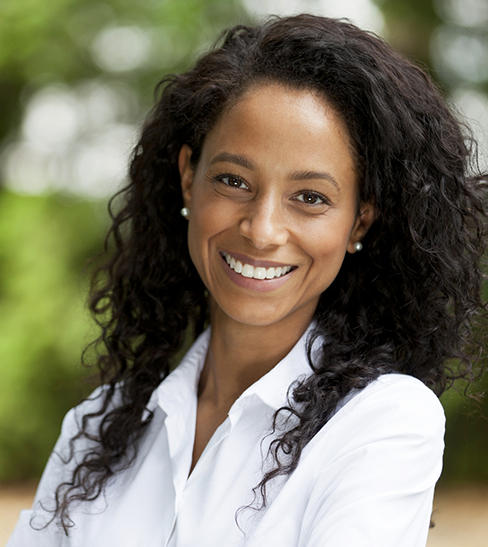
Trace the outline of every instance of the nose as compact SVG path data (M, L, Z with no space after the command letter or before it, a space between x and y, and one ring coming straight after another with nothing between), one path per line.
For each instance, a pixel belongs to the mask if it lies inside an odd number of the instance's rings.
M289 235L285 217L286 213L282 208L280 201L271 197L256 199L248 203L245 212L245 214L239 225L239 233L250 241L256 249L264 249L271 246L283 246L288 240Z

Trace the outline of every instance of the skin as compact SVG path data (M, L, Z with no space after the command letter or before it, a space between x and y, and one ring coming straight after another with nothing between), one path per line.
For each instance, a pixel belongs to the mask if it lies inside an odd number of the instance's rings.
M197 417L192 470L216 428L225 420L232 404L253 383L270 370L291 350L310 323L322 292L328 288L338 273L346 252L355 253L354 244L363 238L374 220L374 205L359 202L355 167L347 131L339 116L325 100L313 91L288 89L279 84L263 84L247 91L236 104L226 110L206 137L198 164L194 168L190 161L191 149L185 144L180 151L179 166L184 204L190 209L188 240L190 255L211 296L211 337L209 351L199 384ZM267 264L291 265L294 269L278 282L244 280L230 271L222 256L223 251Z

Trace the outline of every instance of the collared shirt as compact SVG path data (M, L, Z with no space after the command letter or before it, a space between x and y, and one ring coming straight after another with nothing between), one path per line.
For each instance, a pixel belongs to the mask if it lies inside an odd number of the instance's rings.
M362 390L351 394L328 422L302 451L300 462L292 475L269 482L266 508L257 511L261 497L254 498L253 489L273 463L265 458L272 438L270 426L275 411L286 404L288 388L296 380L312 373L305 352L306 334L280 363L243 393L232 406L225 421L218 427L190 475L196 418L198 382L208 348L210 335L207 331L200 336L179 366L156 389L147 406L155 415L141 442L137 459L132 467L114 478L95 501L74 506L70 514L74 523L68 538L53 523L39 530L51 515L42 510L40 504L49 509L56 486L64 480L69 480L73 467L90 446L86 440L77 442L75 460L65 465L62 460L69 452L68 442L78 429L82 415L100 404L100 399L90 399L66 415L60 438L44 472L32 511L23 511L7 547L232 547L418 547L425 547L431 514L434 487L442 468L444 417L442 407L434 394L417 379L399 374L384 375Z

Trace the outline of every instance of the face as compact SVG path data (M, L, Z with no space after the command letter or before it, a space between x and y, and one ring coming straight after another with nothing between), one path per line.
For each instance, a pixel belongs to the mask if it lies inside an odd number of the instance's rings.
M267 84L250 90L232 107L226 110L205 139L200 160L194 169L190 164L191 149L185 145L180 152L179 162L184 203L190 210L188 236L190 255L213 300L212 313L242 323L265 326L279 322L300 321L306 326L312 317L322 292L328 288L338 273L346 252L355 252L353 244L362 239L374 218L372 205L359 203L355 167L346 130L335 111L323 99L312 91L287 89L278 84Z

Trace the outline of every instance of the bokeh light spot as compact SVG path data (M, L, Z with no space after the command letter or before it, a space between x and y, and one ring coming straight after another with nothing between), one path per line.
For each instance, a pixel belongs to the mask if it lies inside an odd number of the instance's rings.
M144 65L148 58L150 53L151 45L150 33L136 26L128 26L124 27L109 27L102 30L94 39L91 50L94 61L104 70L111 72L123 72L136 69Z

